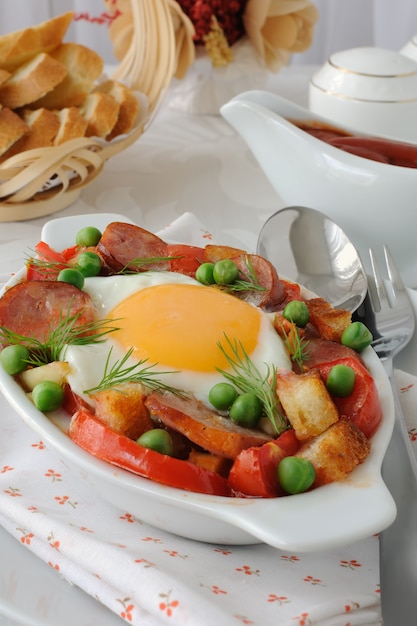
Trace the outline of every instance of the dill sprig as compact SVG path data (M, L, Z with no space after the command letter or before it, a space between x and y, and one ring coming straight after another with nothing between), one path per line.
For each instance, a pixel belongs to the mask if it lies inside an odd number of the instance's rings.
M247 392L254 393L261 402L265 416L269 418L275 429L278 434L287 429L288 425L286 419L279 410L279 402L276 391L277 368L273 365L271 367L265 363L266 369L265 376L260 372L248 355L240 341L232 341L225 333L225 339L233 356L224 347L220 341L217 345L227 360L233 373L217 368L220 373L235 386L243 392Z
M60 271L66 267L69 267L69 264L65 264L61 261L57 261L52 259L39 258L36 256L32 256L26 255L26 265L27 267L31 266L37 270L40 274L47 278L49 276L54 276Z
M148 266L152 264L159 263L165 261L170 261L181 257L176 256L168 256L164 257L163 256L159 257L146 257L142 258L140 257L133 259L118 271L117 274L130 274L139 272L142 268Z
M296 326L293 322L290 322L291 326L289 332L285 329L282 323L278 321L279 323L285 346L293 362L295 362L302 371L304 361L309 358L309 354L308 347L309 341L300 336Z
M55 328L51 328L42 341L32 336L28 336L22 335L5 326L0 326L0 342L9 345L14 345L19 344L24 345L29 349L30 355L28 360L28 364L38 366L63 358L63 351L67 345L85 345L102 342L104 336L116 331L119 328L110 325L110 319L94 320L81 324L77 324L81 311L74 315L70 315L70 307L68 311L64 316L61 311L58 323Z
M110 363L112 348L110 348L106 361L103 376L98 385L83 392L90 395L95 392L100 391L127 383L140 383L151 390L164 391L168 391L176 395L183 397L187 395L185 391L167 385L158 378L162 375L177 372L173 371L151 371L157 365L156 363L147 365L148 359L142 359L131 365L125 365L132 354L134 349L130 348L125 355L111 366Z
M250 290L255 291L265 291L267 288L260 284L257 277L254 269L253 264L249 256L245 255L245 264L247 268L246 272L240 270L240 274L245 278L242 279L238 279L230 283L225 286L225 290L232 292L235 291L246 291Z

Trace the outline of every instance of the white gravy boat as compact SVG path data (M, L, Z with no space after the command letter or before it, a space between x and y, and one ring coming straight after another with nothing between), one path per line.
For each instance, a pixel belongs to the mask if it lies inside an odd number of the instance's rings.
M399 266L406 284L411 287L417 287L417 169L373 161L346 152L312 136L291 123L289 119L307 122L314 120L335 126L335 123L281 97L264 91L250 91L241 94L222 106L220 113L247 143L267 177L285 205L299 205L310 206L323 212L339 224L356 245L363 258L367 258L368 247L378 248L387 243ZM356 135L362 134L352 129L336 124L340 128Z

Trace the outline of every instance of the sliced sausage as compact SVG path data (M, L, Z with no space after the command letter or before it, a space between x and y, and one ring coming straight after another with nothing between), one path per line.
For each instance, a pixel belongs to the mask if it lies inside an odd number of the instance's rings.
M306 368L310 369L324 363L346 358L353 358L363 365L363 360L360 355L360 354L347 346L337 342L325 340L321 338L311 338L308 342L306 350L306 358L303 363Z
M275 268L267 259L258 255L248 253L239 249L227 246L209 244L205 248L204 261L213 263L225 259L232 259L236 264L244 281L249 272L251 266L257 281L264 289L262 290L250 289L246 291L235 291L234 295L254 305L269 311L277 310L284 301L286 297L286 291L285 284L281 281Z
M231 420L216 413L194 398L185 398L166 392L153 392L145 399L145 404L154 420L159 420L165 425L183 434L194 443L211 453L222 457L234 459L241 450L254 446L259 446L273 439L263 432L252 429L243 428Z
M0 326L6 327L16 333L36 339L42 342L46 339L51 330L55 329L61 320L67 316L73 317L79 315L75 322L76 327L94 320L96 316L95 306L89 294L68 283L53 281L38 281L34 280L17 284L6 291L0 300Z
M166 243L156 235L138 226L121 222L112 222L105 230L97 246L97 252L101 257L108 273L117 273L124 269L133 272L143 271L155 269L160 270L170 270L170 264L166 257L168 256ZM142 259L153 259L148 263L141 263Z
M286 289L284 284L280 279L273 265L266 259L258 255L252 254L245 254L233 258L244 280L247 275L249 277L250 268L254 272L257 282L265 289L261 290L251 289L247 291L235 292L235 295L246 301L267 311L273 311L277 309L284 300L286 296Z

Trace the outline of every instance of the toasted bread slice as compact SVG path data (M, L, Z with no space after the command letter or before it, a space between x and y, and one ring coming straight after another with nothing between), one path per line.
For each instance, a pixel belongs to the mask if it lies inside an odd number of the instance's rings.
M117 121L120 107L115 98L109 94L97 92L88 95L80 108L82 114L88 123L85 135L89 137L98 137L103 138L107 137L114 127Z
M27 124L15 113L8 108L1 108L0 113L0 156L4 155L28 130Z
M41 23L35 26L16 31L0 36L0 68L10 71L13 71L41 52L49 52L60 45L64 37L73 17L73 12L71 11Z
M67 73L66 67L46 53L40 53L15 71L10 78L5 81L0 87L0 101L3 105L12 109L20 108L36 101L49 92L64 79Z
M103 59L93 50L83 45L71 42L62 44L51 53L52 57L66 68L66 76L62 82L52 91L42 98L34 103L35 108L44 107L52 109L59 109L72 106L78 106L82 104L86 95L90 93L95 83L102 73L104 65Z
M277 377L277 394L288 419L296 434L299 441L303 442L322 433L331 425L339 420L339 415L337 409L326 388L317 370L312 370L306 373L298 375L291 371L279 371Z
M65 108L54 112L59 122L59 128L54 140L54 145L59 145L71 139L82 137L85 135L88 123L82 115L78 107L67 107Z
M44 108L35 110L24 110L21 115L29 130L16 142L11 147L4 155L4 159L23 151L43 147L51 146L59 127L59 121L55 114L47 109Z
M95 92L106 93L114 97L119 104L119 111L117 121L111 132L105 137L108 141L119 135L128 133L134 126L139 110L139 105L138 100L132 91L122 83L114 80L108 80L99 84L94 90Z
M368 456L370 449L369 441L359 429L349 421L342 419L328 428L325 432L301 447L295 456L310 460L315 469L316 475L313 486L316 487L343 479L360 463Z

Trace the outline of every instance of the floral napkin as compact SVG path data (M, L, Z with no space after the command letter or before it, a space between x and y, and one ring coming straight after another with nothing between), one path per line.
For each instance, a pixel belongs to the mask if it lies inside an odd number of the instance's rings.
M160 626L167 624L182 626L235 626L239 625L326 626L380 625L378 553L378 536L373 536L345 547L317 553L300 553L275 549L263 544L239 546L205 544L185 539L152 527L126 510L121 510L106 502L66 466L53 450L48 450L38 434L30 429L0 395L0 524L13 536L69 582L78 586L111 610L121 621L138 626ZM210 233L188 213L161 233L164 237L198 244L210 240ZM417 419L414 414L417 396L414 377L397 371L397 381L406 414L409 418L408 429L417 449Z

